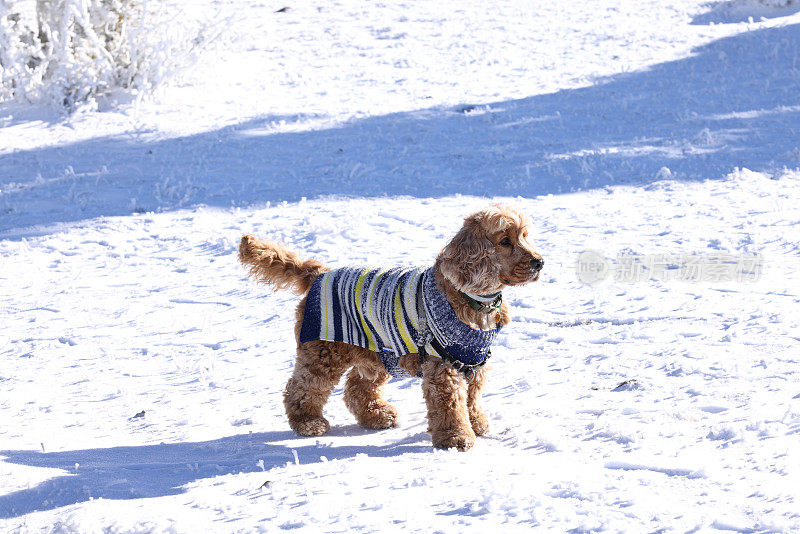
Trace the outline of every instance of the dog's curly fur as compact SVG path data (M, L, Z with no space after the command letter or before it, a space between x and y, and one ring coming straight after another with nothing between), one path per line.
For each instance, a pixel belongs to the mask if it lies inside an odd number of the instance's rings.
M460 320L473 328L487 330L510 323L509 307L505 300L496 311L488 314L474 311L459 292L486 294L537 280L543 263L541 256L533 250L527 240L531 225L527 216L507 206L493 206L466 217L462 228L438 255L434 268L435 279ZM332 341L311 341L298 345L296 363L284 393L284 404L291 428L301 436L323 435L331 427L323 415L323 407L337 383L348 369L344 390L344 402L361 426L373 429L397 427L397 410L382 398L381 391L389 376L376 353L360 347ZM488 432L488 420L480 406L481 391L486 381L486 367L479 369L471 381L438 358L429 357L422 362L417 354L401 356L400 365L413 374L423 373L422 387L428 413L428 429L435 447L467 450L474 444L475 438ZM239 249L239 258L254 279L278 289L292 289L302 296L296 312L295 337L299 339L307 293L318 275L328 271L328 267L313 259L304 260L280 244L263 242L251 235L243 235Z

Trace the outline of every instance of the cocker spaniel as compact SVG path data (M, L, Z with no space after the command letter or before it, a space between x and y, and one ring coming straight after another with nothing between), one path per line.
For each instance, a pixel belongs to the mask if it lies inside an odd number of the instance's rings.
M251 235L242 236L238 257L254 279L278 289L292 289L302 296L296 312L297 357L292 376L285 387L284 404L291 428L300 436L322 436L331 427L323 415L323 407L338 381L349 368L344 389L344 401L361 426L372 429L397 427L397 410L382 398L381 389L391 376L421 376L433 446L469 450L477 437L488 433L488 420L481 408L480 395L486 380L486 362L491 354L490 346L498 331L510 321L508 304L502 300L503 288L536 281L544 264L541 255L533 250L528 240L531 223L527 216L507 206L493 206L468 216L456 236L444 247L431 268L341 268L332 270L314 259L304 259L280 244L263 242Z

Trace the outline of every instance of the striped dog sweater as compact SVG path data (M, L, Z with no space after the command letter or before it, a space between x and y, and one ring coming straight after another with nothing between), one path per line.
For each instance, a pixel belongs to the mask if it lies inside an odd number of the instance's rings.
M484 361L500 328L486 331L473 329L459 320L443 293L436 284L432 268L388 268L342 268L318 275L308 294L299 339L300 343L315 340L337 341L362 347L378 353L387 372L394 377L409 377L408 373L398 365L401 355L419 353L419 347L424 343L426 353L441 357L430 343L430 336L434 337L451 356L465 364L477 364Z

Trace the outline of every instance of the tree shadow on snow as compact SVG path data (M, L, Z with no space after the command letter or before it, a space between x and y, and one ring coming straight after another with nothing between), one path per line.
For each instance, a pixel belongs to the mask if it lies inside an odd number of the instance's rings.
M265 117L200 134L152 142L129 137L97 138L69 145L24 151L0 156L0 230L148 211L170 210L200 204L227 207L332 195L376 197L390 195L437 197L458 194L485 196L531 196L563 193L618 184L646 184L668 177L686 180L718 178L738 167L769 170L800 166L800 66L799 62L800 24L741 33L698 48L687 58L601 79L592 86L491 104L432 109L352 120L336 127L276 132L276 117ZM36 231L0 232L0 237L23 237ZM305 119L295 117L296 126L302 129Z
M788 16L800 11L800 0L795 0L782 7L777 7L766 5L755 0L728 0L708 3L709 11L693 17L692 24L699 25L735 23L754 21L777 18Z
M392 457L415 452L430 452L432 447L419 445L419 439L406 439L388 446L350 446L304 445L293 447L273 443L297 438L293 432L285 431L237 435L211 441L195 443L180 443L43 453L36 451L0 451L0 457L7 463L65 470L66 474L46 481L35 487L0 496L0 518L8 519L36 511L50 510L95 499L129 499L158 497L184 493L182 486L203 479L229 474L257 472L293 463L296 455L300 465L318 463L323 455L329 460L353 458L358 454L377 457Z

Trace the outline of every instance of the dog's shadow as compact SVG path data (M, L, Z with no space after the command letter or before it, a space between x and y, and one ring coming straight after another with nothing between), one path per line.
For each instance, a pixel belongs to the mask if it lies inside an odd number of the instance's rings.
M45 453L28 450L0 451L0 461L29 466L62 469L65 473L31 488L0 496L0 518L8 519L36 511L50 510L95 499L129 499L158 497L183 493L185 485L198 480L223 475L262 471L292 463L309 464L319 462L323 456L329 460L352 458L359 454L377 457L392 457L409 453L430 452L431 445L421 445L428 436L420 434L384 446L362 445L336 446L300 441L296 447L278 443L297 439L296 435L289 431L237 435L205 442L181 443L79 450ZM332 429L331 438L340 435L354 436L370 432L355 426Z

